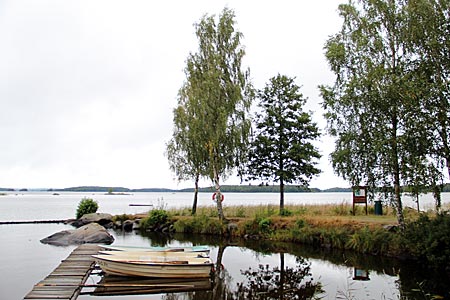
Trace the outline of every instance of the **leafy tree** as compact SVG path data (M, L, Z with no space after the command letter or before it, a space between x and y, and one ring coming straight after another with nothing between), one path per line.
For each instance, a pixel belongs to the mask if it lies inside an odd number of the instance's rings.
M174 110L174 130L172 138L167 144L166 154L169 161L170 168L176 175L178 181L193 179L195 185L192 212L195 216L197 206L198 196L198 183L201 175L205 173L205 162L208 156L207 150L202 142L202 129L200 121L195 115L195 111L191 106L191 101L189 100L194 98L192 85L190 81L189 64L185 71L187 76L187 80L179 92L178 105Z
M435 173L442 169L445 164L449 178L450 176L450 101L450 54L450 2L439 0L412 0L407 2L407 12L409 17L407 38L409 51L416 53L416 58L414 71L416 84L421 86L421 91L416 91L416 95L421 100L414 107L414 117L421 126L421 130L427 134L421 138L427 143L422 142L427 148L427 153L431 158L432 166ZM442 181L441 173L439 178L432 177L433 181L431 185L435 195L437 208L440 207L440 195L441 185L435 182Z
M283 213L284 205L284 183L299 183L307 187L312 177L321 172L315 166L320 155L311 142L318 138L320 134L317 125L312 122L310 114L301 110L306 100L300 92L300 87L294 83L294 78L278 75L271 79L264 89L258 91L258 97L261 101L258 106L261 110L256 116L256 132L249 151L249 160L247 171L249 179L271 179L280 183L280 213Z
M450 96L450 25L450 5L449 1L433 0L413 0L408 2L406 6L409 20L407 40L408 50L416 53L414 68L416 84L422 88L414 91L416 97L421 99L413 107L413 117L418 125L415 131L427 133L421 136L422 148L426 149L426 155L429 162L429 181L427 185L433 192L436 203L436 211L439 212L441 205L441 196L443 176L442 169L446 166L448 175L450 178L450 104L448 100Z
M320 87L330 134L336 137L336 146L331 156L332 163L336 172L354 185L366 184L372 187L380 186L384 187L396 209L398 222L403 227L404 221L400 187L406 176L402 166L413 165L426 160L414 160L413 164L408 157L415 157L418 150L414 148L417 141L414 131L418 127L411 113L411 108L417 105L419 99L416 95L420 88L413 79L415 74L412 64L416 54L408 50L406 41L408 20L403 0L382 1L362 0L357 4L351 3L339 6L339 11L344 20L341 31L328 40L325 47L327 60L337 77L333 87Z
M252 98L252 88L249 82L249 70L243 71L241 67L242 59L245 53L241 43L242 34L235 30L234 12L226 7L222 12L217 23L214 16L205 15L195 27L199 45L198 53L189 54L185 71L187 78L185 83L180 92L177 121L183 119L182 132L179 139L170 146L169 153L177 153L172 157L179 175L191 177L205 176L211 179L215 186L215 199L221 199L220 180L228 177L237 166L239 171L246 156L246 152L250 127L250 122L247 117ZM224 219L221 201L216 201L219 218Z

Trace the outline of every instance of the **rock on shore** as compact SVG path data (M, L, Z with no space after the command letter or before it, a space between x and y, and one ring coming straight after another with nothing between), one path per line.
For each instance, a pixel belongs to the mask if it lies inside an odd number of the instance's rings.
M78 228L87 224L93 223L97 223L101 225L106 228L111 228L113 224L112 220L112 216L111 214L103 213L89 213L91 214L86 214L84 215L80 218L70 223L73 226Z
M114 241L114 237L110 234L109 234L105 228L97 223L91 223L74 230L66 230L56 233L45 238L41 240L41 243L54 245L59 246L66 246L76 244L93 243L97 243L110 244Z

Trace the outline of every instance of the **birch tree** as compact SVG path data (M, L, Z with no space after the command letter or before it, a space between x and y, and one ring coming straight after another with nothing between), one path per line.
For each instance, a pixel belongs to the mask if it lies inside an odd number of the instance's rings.
M333 87L321 87L321 93L324 100L323 104L330 134L336 137L336 146L331 155L332 164L336 172L354 185L364 184L373 187L384 187L396 211L399 224L404 227L403 207L401 196L402 172L401 168L408 145L409 122L413 122L408 112L411 102L415 100L411 92L415 88L411 80L410 63L414 56L407 50L404 36L407 25L403 1L395 0L384 1L372 0L363 0L339 6L339 12L343 19L343 25L341 31L330 38L325 45L326 56L332 70L337 76Z
M235 171L240 174L246 155L250 125L248 115L253 93L249 78L249 69L243 70L242 59L245 54L244 48L241 44L242 34L235 29L236 24L234 12L226 7L220 15L217 22L215 16L205 15L195 26L195 30L198 41L198 51L188 55L185 69L186 81L182 89L185 103L180 103L180 108L189 114L187 126L190 132L187 144L194 145L200 149L192 153L200 153L202 167L198 169L199 175L209 178L215 186L215 197L219 217L222 221L224 217L222 205L221 180L225 179Z

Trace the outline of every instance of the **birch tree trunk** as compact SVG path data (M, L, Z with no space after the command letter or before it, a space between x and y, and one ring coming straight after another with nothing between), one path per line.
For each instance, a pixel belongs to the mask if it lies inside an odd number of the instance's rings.
M215 168L214 169L214 174L215 194L215 200L217 205L218 215L220 221L224 221L225 219L223 211L222 202L222 194L220 190L220 187L219 176Z
M195 180L195 182L194 197L192 211L192 215L195 215L196 213L197 204L198 200L198 190L199 174L197 174Z

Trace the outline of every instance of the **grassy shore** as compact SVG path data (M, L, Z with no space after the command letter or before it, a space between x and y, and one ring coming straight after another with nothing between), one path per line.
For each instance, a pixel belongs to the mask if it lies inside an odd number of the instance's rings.
M155 224L168 223L179 233L202 234L207 234L219 236L235 236L258 240L267 240L305 244L321 247L348 250L353 250L358 252L379 255L416 258L441 263L450 261L450 215L445 213L437 215L433 212L421 213L409 208L404 211L407 222L406 229L402 232L396 227L397 222L394 210L388 207L383 207L383 215L374 215L374 209L370 206L367 216L363 206L357 206L353 215L352 206L344 203L337 205L287 205L280 215L279 207L272 205L248 206L224 206L225 221L221 222L218 218L215 206L199 207L195 216L191 216L191 210L186 208L166 210L162 209L154 209L142 220L141 225L144 230L156 228Z

